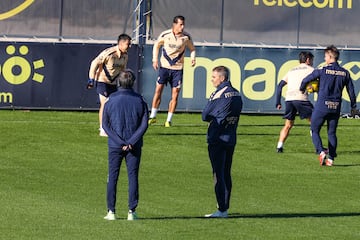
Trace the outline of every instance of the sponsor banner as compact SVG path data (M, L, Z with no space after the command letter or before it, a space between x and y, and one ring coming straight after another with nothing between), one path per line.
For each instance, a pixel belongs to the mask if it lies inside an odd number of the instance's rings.
M230 79L234 87L238 89L243 97L244 103L243 111L255 113L280 113L275 107L275 97L277 84L278 84L290 68L299 64L298 55L301 49L253 48L216 47L197 47L197 63L195 67L191 67L189 57L185 57L185 63L183 84L178 104L178 109L185 111L201 111L205 105L208 97L214 89L211 83L211 78L212 68L219 65L224 65L230 69ZM142 73L140 89L146 100L151 103L157 77L157 73L153 69L151 65L151 55L152 47L148 45L145 49L145 58L144 67ZM357 101L360 101L360 51L341 51L340 56L340 64L349 71L354 81ZM167 86L164 90L160 108L162 110L167 110L171 94L170 86ZM314 63L315 67L323 64L324 55L323 50L315 49L317 50L309 49L315 56ZM343 112L349 112L348 96L346 92L343 95ZM310 94L310 100L315 101L317 96L316 94ZM285 96L286 86L283 89L283 96Z
M122 32L132 33L135 40L142 35L141 30L144 25L149 29L147 39L154 39L163 31L171 27L173 17L182 13L186 18L186 31L190 32L195 42L220 42L230 44L266 44L302 46L327 45L331 43L340 46L360 47L360 34L358 24L360 20L360 0L354 0L228 0L218 0L209 2L209 0L152 0L147 2L146 17L149 22L140 22L141 1L135 0L128 1L110 0L103 1L93 0L48 0L44 1L26 0L1 0L0 5L0 36L37 37L96 39L110 40Z
M195 1L191 0L173 1L169 5L169 0L152 0L152 25L153 39L164 30L171 26L172 18L182 12L186 18L185 30L191 34L195 42L217 42L243 44L279 45L324 46L331 44L342 46L360 47L360 34L358 24L360 20L360 0L252 0L242 1L236 0L216 1L200 0ZM224 10L222 19L222 9Z
M98 109L98 98L95 89L87 90L86 86L90 62L104 49L110 46L109 44L23 43L0 42L0 108L82 109ZM184 78L177 109L181 111L201 111L205 105L210 94L214 89L210 81L213 67L220 65L227 66L230 70L230 79L235 88L239 89L244 101L244 111L255 113L280 113L275 108L275 101L276 87L278 83L290 68L298 64L298 55L301 49L257 48L211 47L197 47L197 63L195 67L191 67L187 51L185 59ZM138 74L135 89L143 95L150 107L156 84L157 72L152 67L152 45L145 45L141 52L136 44L130 48L128 68L132 69ZM353 51L343 50L340 56L340 64L349 70L354 81L357 98L360 102L360 51ZM171 90L168 85L164 90L160 109L166 112L171 95ZM309 49L315 56L315 67L323 63L323 50L315 49ZM344 93L343 112L349 112L348 95ZM316 102L316 94L310 94L310 99ZM285 96L286 87L282 91ZM139 65L140 60L144 62Z
M38 108L61 109L94 109L98 107L98 98L95 89L87 90L86 86L88 78L88 71L92 60L104 49L112 45L106 44L81 44L51 43L26 43L0 42L0 107L5 108ZM128 67L137 70L137 63L138 49L136 45L131 47L129 53L129 60Z

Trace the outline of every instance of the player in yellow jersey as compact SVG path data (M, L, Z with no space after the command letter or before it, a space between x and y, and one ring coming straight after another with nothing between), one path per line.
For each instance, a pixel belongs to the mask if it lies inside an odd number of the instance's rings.
M183 16L175 16L173 20L172 28L162 32L159 36L153 47L153 59L152 57L153 68L158 71L158 77L155 92L153 97L151 113L149 119L149 124L152 124L156 122L156 116L161 100L162 92L165 86L169 83L172 89L171 92L171 99L169 105L167 119L165 123L165 127L170 127L171 125L172 117L177 105L178 97L181 88L183 76L184 54L187 47L190 50L191 66L195 66L196 62L195 57L195 48L192 40L190 34L184 31L185 19ZM162 46L162 50L160 60L160 65L159 67L158 57L161 46Z
M111 93L116 92L117 88L115 80L119 75L121 71L125 70L128 60L128 56L127 51L131 44L131 37L126 34L120 34L118 38L117 45L106 49L101 52L91 63L89 74L89 78L87 87L88 89L93 87L96 82L96 90L99 95L100 103L99 115L100 131L100 136L107 136L105 132L102 128L102 117L104 105L107 99Z

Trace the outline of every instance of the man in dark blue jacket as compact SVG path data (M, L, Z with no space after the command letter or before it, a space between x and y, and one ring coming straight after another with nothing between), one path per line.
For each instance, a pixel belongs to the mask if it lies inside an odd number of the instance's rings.
M148 109L143 97L133 91L133 86L135 79L135 75L129 70L120 73L117 80L118 90L110 96L104 107L103 120L103 128L108 136L108 172L107 195L107 204L108 212L104 219L109 220L115 220L115 208L116 202L117 184L120 167L124 157L126 162L129 184L128 191L129 195L128 204L129 209L128 216L128 220L136 220L137 216L135 211L138 204L139 195L138 192L138 177L141 153L143 142L143 137L148 127Z
M232 86L229 80L229 69L223 66L218 66L213 69L211 81L216 89L211 95L207 104L202 113L202 120L209 122L207 137L209 158L211 162L214 177L216 198L218 206L218 210L214 213L205 215L205 217L220 218L224 218L228 217L228 211L232 186L231 171L232 160L237 138L236 132L242 107L242 99L238 91L234 88Z
M319 89L318 96L312 116L311 122L312 140L317 152L319 155L319 159L320 165L332 166L336 156L337 140L336 131L340 115L342 99L342 93L345 86L349 96L352 109L356 109L356 99L353 82L348 71L340 66L337 62L339 58L339 50L333 45L325 49L325 55L324 59L327 65L320 69L314 70L311 74L304 78L300 87L300 91L305 91L307 84L314 79L319 78ZM327 121L328 145L328 159L320 135L320 131L325 121Z

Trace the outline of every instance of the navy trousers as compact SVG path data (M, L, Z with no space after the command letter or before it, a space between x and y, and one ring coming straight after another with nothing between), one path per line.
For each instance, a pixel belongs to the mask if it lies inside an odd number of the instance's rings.
M140 162L141 154L141 148L134 149L128 152L125 152L118 148L114 148L108 147L108 171L107 194L107 204L108 210L115 212L116 200L117 189L117 185L121 164L123 159L125 158L126 162L128 177L128 204L129 210L135 211L138 204L139 194L139 187L138 178Z
M235 146L229 146L222 144L208 144L208 152L212 167L214 180L214 185L217 203L218 203L218 210L223 212L229 209L230 203L230 198L232 186L231 172L232 160Z
M340 115L339 113L333 113L317 111L315 110L312 115L311 120L311 122L312 140L318 154L322 151L326 150L324 149L322 141L320 135L320 131L326 120L327 122L328 145L329 154L329 158L333 160L334 160L337 155L336 151L337 145L337 139L336 132Z

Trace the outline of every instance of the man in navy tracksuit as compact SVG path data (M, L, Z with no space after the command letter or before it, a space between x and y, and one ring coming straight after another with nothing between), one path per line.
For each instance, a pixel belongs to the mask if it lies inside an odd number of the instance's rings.
M227 211L229 207L232 184L231 175L231 171L232 159L236 143L236 132L242 107L242 99L238 91L234 88L232 86L229 80L229 70L223 66L218 66L213 69L212 76L212 82L217 91L212 93L207 104L202 113L202 120L209 122L207 137L209 158L211 162L214 177L215 187L215 192L218 206L218 210L214 213L205 215L205 217L222 218L228 217L228 213Z
M317 152L319 155L319 159L320 165L332 166L336 156L337 140L336 131L340 114L342 98L342 93L345 86L349 95L352 110L356 108L356 99L353 82L348 71L340 66L337 62L339 58L339 50L334 46L330 46L325 49L325 57L324 59L327 65L323 68L314 70L311 74L304 78L300 87L300 91L305 91L307 84L314 79L319 78L319 87L318 98L312 116L311 122L312 140ZM326 155L326 150L323 146L320 136L320 131L325 121L327 121L328 143L328 159Z
M128 189L128 205L129 209L128 216L128 220L135 220L137 217L135 210L138 204L139 195L138 190L138 177L142 146L143 144L143 137L148 127L148 108L143 98L132 89L135 79L134 75L131 71L127 70L120 73L117 80L118 86L118 90L110 96L104 107L103 120L103 128L108 136L108 172L107 195L107 203L108 213L104 218L107 220L116 220L115 212L117 184L122 158L126 159L129 186Z

